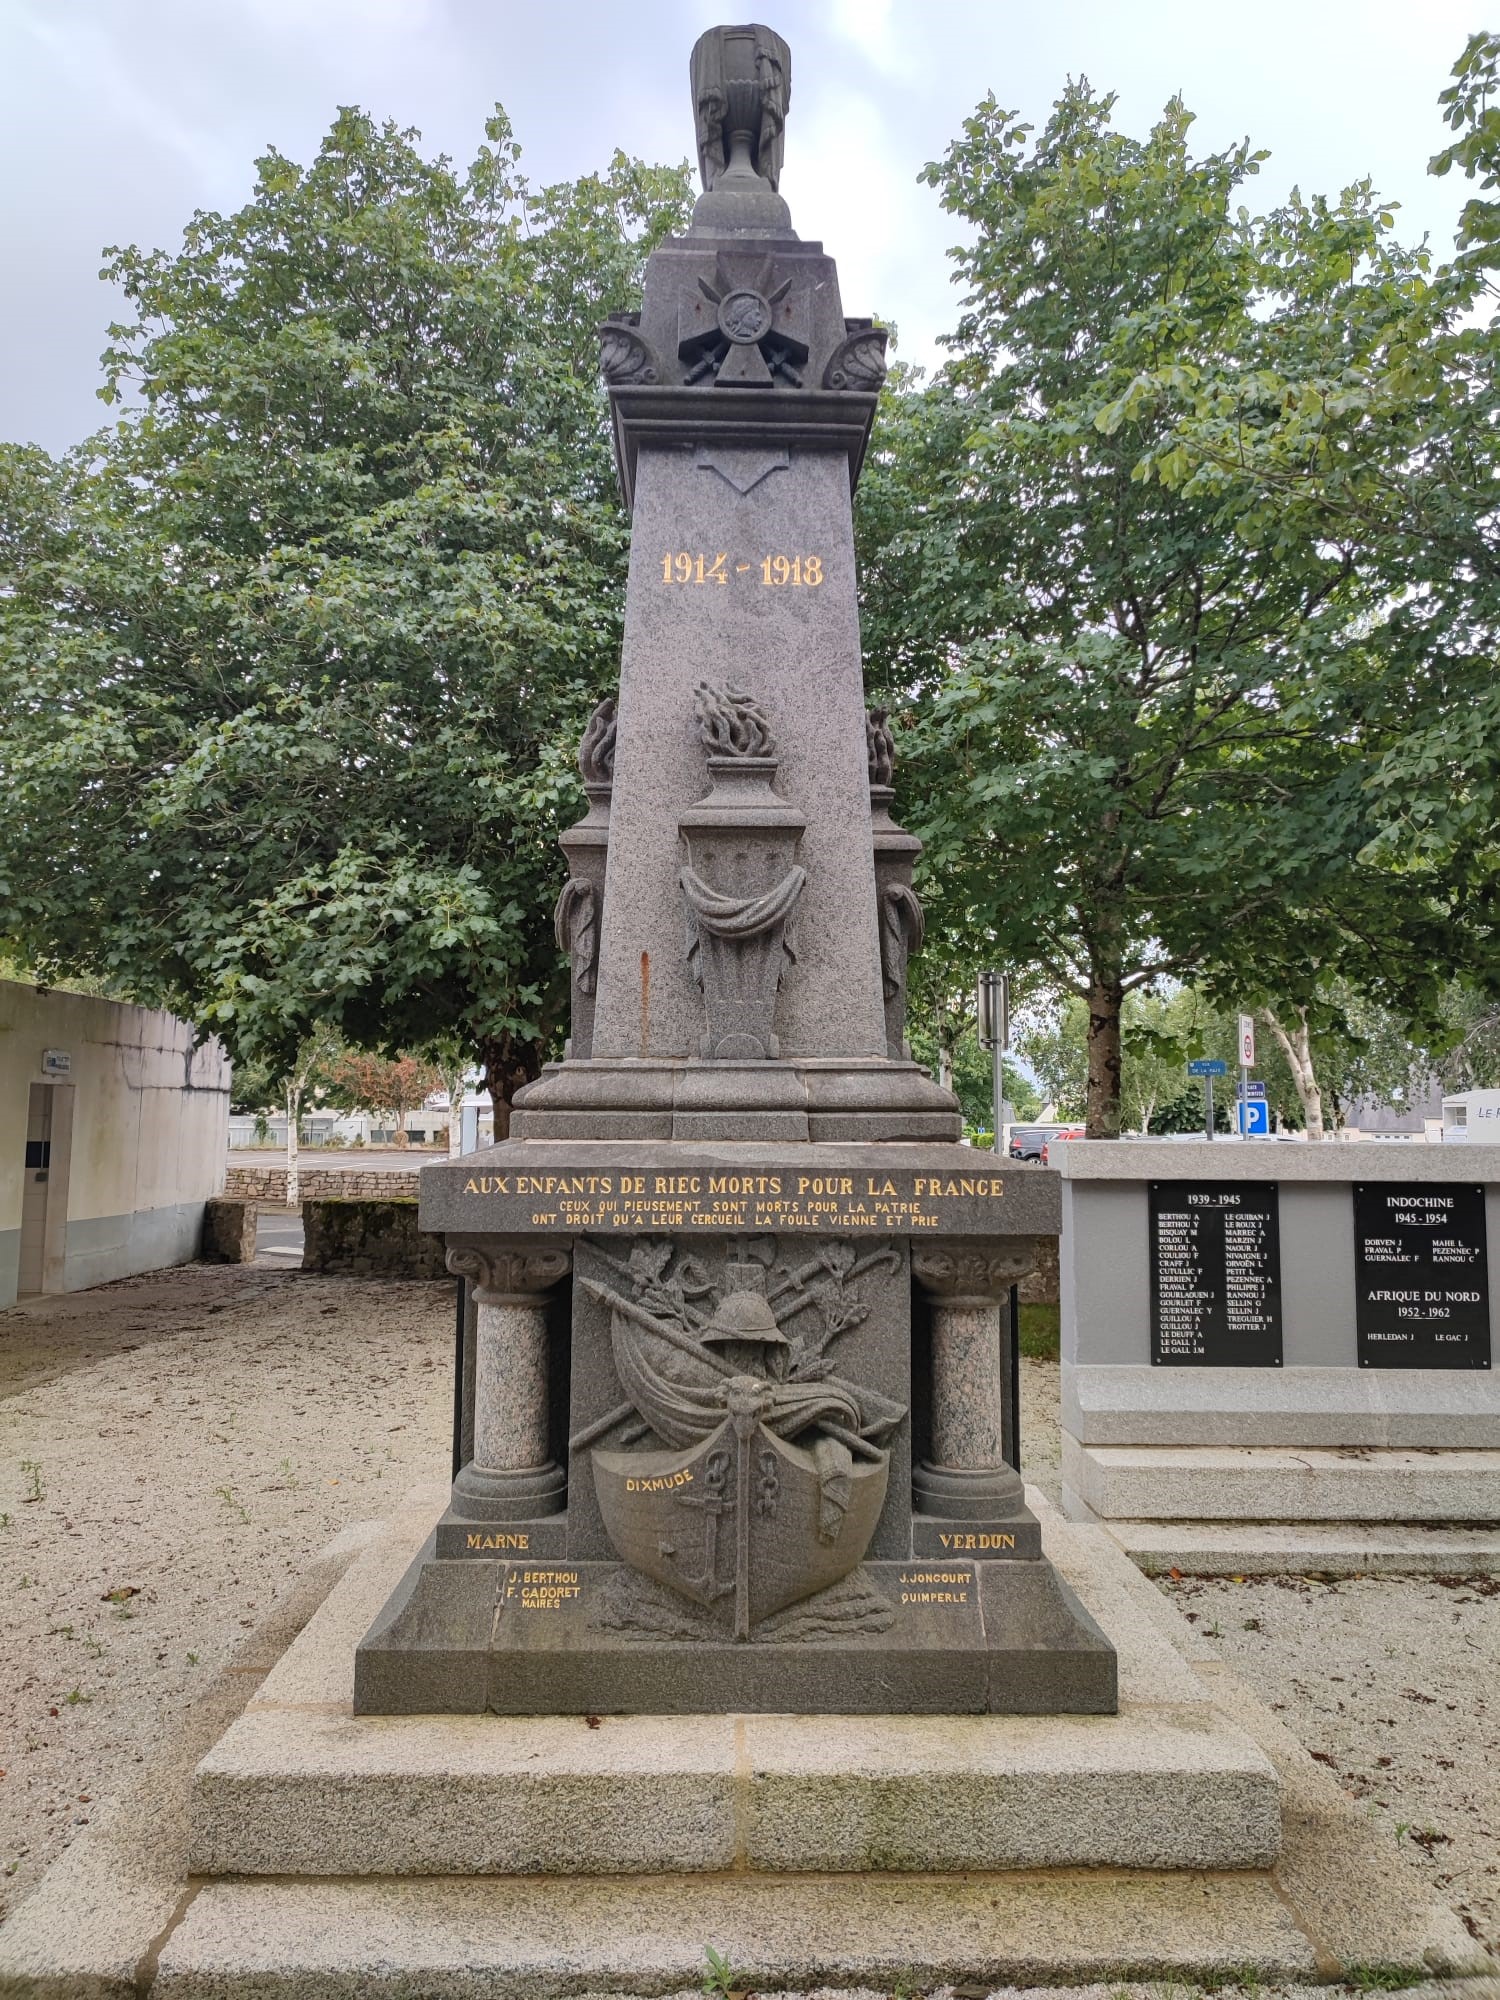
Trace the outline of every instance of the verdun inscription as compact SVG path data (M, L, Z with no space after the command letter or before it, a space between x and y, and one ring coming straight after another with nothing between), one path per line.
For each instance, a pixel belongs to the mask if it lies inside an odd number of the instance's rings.
M907 962L923 941L916 840L895 823L897 742L885 709L865 709L850 506L885 369L885 333L843 313L833 260L796 236L779 185L790 93L791 52L768 27L711 29L691 56L695 133L705 184L690 229L648 259L642 305L601 328L601 360L632 539L619 693L602 699L579 749L588 814L564 835L556 937L571 966L571 1035L560 1057L517 1097L505 1143L422 1172L421 1212L475 1301L472 1447L432 1541L358 1648L358 1712L1110 1711L1117 1700L1114 1651L1052 1568L1006 1444L1002 1308L1061 1209L1052 1177L964 1148L957 1102L911 1060L905 1036Z

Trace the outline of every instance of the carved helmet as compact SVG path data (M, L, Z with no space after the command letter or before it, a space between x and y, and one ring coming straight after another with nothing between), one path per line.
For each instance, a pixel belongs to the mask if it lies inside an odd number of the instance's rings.
M789 1347L790 1343L778 1327L765 1294L766 1271L759 1263L730 1263L725 1270L729 1285L712 1319L698 1336L704 1344L751 1342L772 1346Z

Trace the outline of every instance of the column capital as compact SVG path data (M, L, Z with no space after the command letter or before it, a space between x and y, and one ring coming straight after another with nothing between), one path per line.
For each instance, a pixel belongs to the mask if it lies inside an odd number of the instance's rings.
M913 1248L912 1269L919 1284L937 1303L952 1309L983 1309L997 1304L1002 1294L1034 1270L1038 1256L1038 1238L1030 1236L1015 1236L998 1240L960 1240L942 1244L930 1243Z
M445 1253L448 1271L471 1282L478 1304L536 1303L566 1275L571 1265L572 1243L555 1244L524 1237L498 1238L481 1243L450 1243Z

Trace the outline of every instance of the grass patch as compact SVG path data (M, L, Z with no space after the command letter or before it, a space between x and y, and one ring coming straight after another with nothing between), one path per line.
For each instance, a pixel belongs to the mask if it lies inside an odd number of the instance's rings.
M1060 1328L1058 1304L1020 1303L1019 1345L1022 1355L1032 1358L1056 1361L1059 1357Z

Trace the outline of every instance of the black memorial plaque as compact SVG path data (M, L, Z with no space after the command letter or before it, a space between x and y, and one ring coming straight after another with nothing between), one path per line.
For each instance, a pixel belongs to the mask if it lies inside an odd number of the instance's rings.
M1374 1184L1354 1186L1357 1336L1361 1368L1489 1368L1491 1353L1484 1190L1476 1184Z
M1283 1360L1277 1186L1268 1182L1150 1183L1151 1339L1153 1366L1280 1366Z

